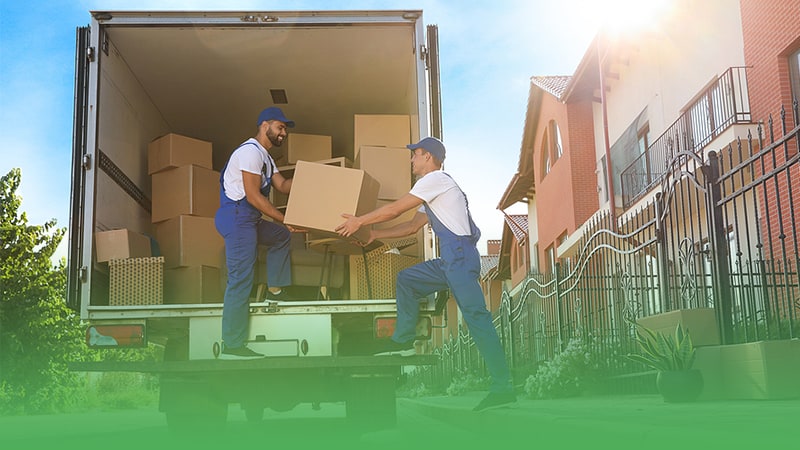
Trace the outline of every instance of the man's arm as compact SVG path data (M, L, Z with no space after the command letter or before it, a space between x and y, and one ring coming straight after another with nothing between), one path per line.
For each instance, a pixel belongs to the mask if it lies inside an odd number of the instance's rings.
M251 205L264 214L278 222L283 223L284 219L284 214L271 203L268 198L263 195L260 190L261 186L261 175L245 171L242 171L243 182L246 198Z
M271 182L272 186L280 192L285 194L289 194L292 184L292 179L288 179L283 176L280 172L276 172L272 174Z
M415 233L428 222L428 218L425 213L417 212L410 220L385 229L375 229L371 230L370 239L366 244L369 244L375 240L404 237L409 236Z
M348 237L359 230L362 226L385 222L395 218L407 211L413 209L417 209L424 202L420 198L410 194L405 194L403 197L361 216L355 216L348 214L341 214L347 220L334 230L342 236ZM416 217L409 222L414 222ZM410 234L417 230L413 230Z

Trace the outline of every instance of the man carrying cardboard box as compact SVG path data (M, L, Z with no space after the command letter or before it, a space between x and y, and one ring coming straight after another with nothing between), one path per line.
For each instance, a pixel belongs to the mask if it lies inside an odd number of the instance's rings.
M407 147L411 150L412 173L418 178L411 191L399 199L361 216L342 214L347 220L335 229L342 236L349 237L363 226L389 221L408 211L417 208L417 213L409 220L388 228L371 230L367 244L376 239L404 237L413 234L428 222L439 239L441 257L420 263L399 272L396 284L397 320L395 332L387 344L377 355L394 355L409 356L415 354L415 329L419 314L419 299L437 291L450 289L467 323L471 335L487 364L491 377L490 393L473 409L479 411L516 404L509 370L501 344L485 304L485 299L478 280L480 269L480 257L476 246L481 234L471 217L465 194L450 176L440 169L446 154L444 144L436 138L428 137Z
M285 216L269 200L270 187L288 195L293 181L281 175L268 151L273 147L280 147L287 135L287 128L294 128L294 122L286 118L278 107L268 107L261 112L257 121L257 135L241 144L232 154L220 174L220 206L215 217L215 226L224 239L228 275L224 298L222 325L223 348L220 357L227 359L264 357L246 346L249 311L249 298L253 284L258 245L267 245L267 300L291 300L282 288L291 284L290 245L291 230L282 224ZM261 219L263 214L271 218L274 222Z

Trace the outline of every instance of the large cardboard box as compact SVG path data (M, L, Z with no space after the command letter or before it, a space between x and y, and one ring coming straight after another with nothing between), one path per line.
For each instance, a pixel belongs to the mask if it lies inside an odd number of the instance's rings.
M291 191L287 205L284 223L299 228L338 238L335 228L344 222L343 213L359 215L372 211L375 207L380 186L378 182L363 170L302 161L297 162ZM368 239L369 227L363 227L353 238L364 241Z
M220 192L219 173L210 169L195 165L187 165L165 170L152 175L152 201L151 222L156 223L182 215L191 215L203 217L213 217L219 207Z
M116 229L118 230L103 231L95 233L95 250L97 262L105 262L114 259L118 259L142 257L147 257L151 256L151 245L150 238L142 234L126 229Z
M219 268L223 266L224 260L224 239L220 236L215 227L214 218L181 215L156 225L156 236L161 252L165 259L165 268L193 266L207 266Z
M222 303L224 294L220 281L220 271L217 267L205 266L191 266L166 269L164 273L164 293L165 303L190 304L215 303Z
M290 133L286 140L280 148L284 154L280 161L286 160L290 164L294 164L298 161L318 161L332 158L332 136L308 134Z
M354 117L354 147L353 160L357 157L361 147L366 146L404 147L410 143L410 116L406 115L380 115L356 114Z
M109 306L140 305L154 305L163 303L163 275L164 257L144 257L141 258L113 259L109 261Z
M195 165L206 168L212 169L212 143L173 133L170 133L155 139L148 146L148 174L152 175L157 172L186 165Z
M270 191L270 200L275 207L285 211L289 195L278 191L277 189L272 188ZM319 164L323 164L341 167L352 167L352 162L344 157L337 157L316 161L312 161ZM278 169L285 178L289 179L294 177L295 167L295 164L278 167Z
M721 346L722 371L726 398L733 399L784 399L800 397L800 383L796 380L800 371L800 340L796 339L787 340L767 341Z
M380 190L377 197L382 200L396 200L408 193L412 186L411 165L410 160L411 152L405 147L388 147L362 146L356 157L355 167L364 170L380 183Z
M721 343L715 312L713 308L698 308L694 309L682 309L654 315L638 319L639 324L656 332L661 332L668 335L674 334L678 323L681 323L684 329L688 329L691 335L692 341L695 346L718 345Z

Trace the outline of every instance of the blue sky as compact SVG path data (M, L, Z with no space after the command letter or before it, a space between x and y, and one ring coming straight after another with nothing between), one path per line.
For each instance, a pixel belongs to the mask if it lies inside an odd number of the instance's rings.
M74 0L30 1L0 0L0 173L4 175L15 166L22 170L22 207L33 225L55 218L61 228L69 225L69 209L75 38L76 27L89 25L89 10L231 10L422 9L425 23L439 25L444 139L449 151L445 169L454 176L469 197L473 217L484 234L478 249L484 254L486 239L500 239L504 216L495 208L517 167L530 77L536 75L572 75L597 30L600 4L595 0L500 0L493 2L468 0L364 1L224 1ZM518 204L507 212L524 214L525 208ZM66 238L56 256L66 256Z

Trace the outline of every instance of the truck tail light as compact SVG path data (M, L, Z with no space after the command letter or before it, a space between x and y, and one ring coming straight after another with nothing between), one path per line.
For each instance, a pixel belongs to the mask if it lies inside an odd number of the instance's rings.
M374 336L379 339L390 338L393 334L395 330L397 320L396 316L377 316L374 321ZM418 320L416 327L416 335L417 339L428 339L431 337L432 323L430 316L421 316Z
M126 347L131 348L146 347L147 343L144 324L123 324L119 325L105 325L89 326L86 331L86 342L89 348L117 348Z

